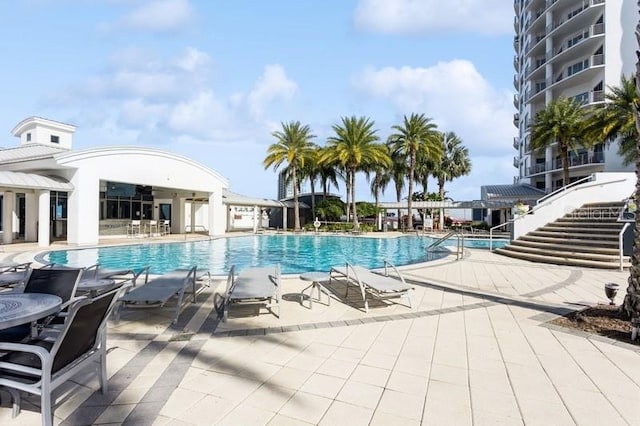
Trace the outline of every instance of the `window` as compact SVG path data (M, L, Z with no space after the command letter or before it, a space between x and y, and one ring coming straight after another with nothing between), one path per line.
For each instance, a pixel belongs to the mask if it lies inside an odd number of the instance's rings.
M29 142L31 141L31 133L27 133L26 136L26 141Z
M575 63L571 65L567 68L567 76L569 76L577 73L589 67L589 59L585 59L585 60Z
M55 135L51 135L50 142L51 140L51 143L59 144L59 136Z
M575 96L574 97L573 99L577 102L581 104L585 104L589 102L589 94L588 92L584 92Z

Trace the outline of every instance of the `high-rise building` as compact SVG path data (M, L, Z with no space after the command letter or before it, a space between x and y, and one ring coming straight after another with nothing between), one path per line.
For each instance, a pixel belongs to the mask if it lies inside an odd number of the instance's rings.
M278 192L277 199L280 200L287 199L293 197L293 184L291 180L287 181L288 176L287 169L283 169L278 175Z
M604 102L610 87L620 85L622 74L628 77L635 71L635 57L636 41L634 32L638 17L638 8L636 0L514 0L515 15L514 60L515 74L513 83L517 92L514 96L514 105L518 111L514 115L514 125L519 129L512 145L518 152L514 159L514 165L518 170L514 183L526 183L549 192L563 186L562 164L555 145L550 146L543 152L532 152L530 148L530 126L537 113L553 100L561 96L579 100L586 106ZM595 172L612 171L631 171L633 166L624 166L621 157L617 154L618 143L608 145L600 144L591 149L582 149L570 153L570 180L574 181Z

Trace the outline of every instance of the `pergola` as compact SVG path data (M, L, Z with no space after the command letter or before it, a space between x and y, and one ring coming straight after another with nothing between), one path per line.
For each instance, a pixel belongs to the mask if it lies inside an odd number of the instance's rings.
M287 208L294 208L294 201L279 201L265 198L249 197L226 190L223 193L223 202L227 207L227 232L230 231L230 206L253 207L253 232L256 233L258 229L258 208L282 208L283 214L283 229L287 229ZM304 203L299 203L300 208L308 208L308 206Z

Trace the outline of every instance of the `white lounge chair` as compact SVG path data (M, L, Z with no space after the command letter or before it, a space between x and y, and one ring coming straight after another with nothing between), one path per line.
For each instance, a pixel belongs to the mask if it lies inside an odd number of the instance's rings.
M368 313L368 296L380 299L406 298L409 308L412 308L409 292L413 287L407 284L397 268L389 262L385 260L385 268L384 275L374 272L369 269L356 265L352 265L347 262L345 266L333 267L330 272L330 278L329 283L335 279L342 279L346 281L346 297L348 294L350 284L357 285L360 289L366 313ZM397 278L388 275L388 268L394 269Z
M194 266L189 269L179 269L168 272L155 278L149 279L148 268L145 277L144 283L140 284L137 279L141 273L134 280L134 287L120 298L120 304L116 312L116 319L118 319L120 311L124 306L137 307L153 307L164 306L172 297L177 297L175 316L171 324L177 323L180 312L181 312L185 293L190 286L193 286L193 303L196 303L196 295L197 291L196 287L197 267Z
M273 267L260 267L248 268L235 275L235 266L232 266L227 279L227 284L223 302L223 321L226 321L228 317L228 312L232 304L244 304L263 305L273 313L273 308L277 308L278 312L277 317L280 318L281 283L280 282L280 265Z

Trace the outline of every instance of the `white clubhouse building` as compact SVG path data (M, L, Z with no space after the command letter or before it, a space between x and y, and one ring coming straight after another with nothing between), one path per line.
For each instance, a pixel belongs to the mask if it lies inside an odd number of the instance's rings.
M71 147L75 126L37 117L32 117L19 122L11 132L20 139L20 145L14 148L0 149L0 177L2 239L6 245L17 238L26 241L37 241L40 246L48 246L52 240L62 240L74 245L96 245L101 236L126 235L132 221L139 221L144 225L166 223L174 233L197 229L212 235L221 235L226 231L228 211L223 202L223 193L228 189L228 180L218 173L186 157L155 149L136 147L104 147L74 151Z

